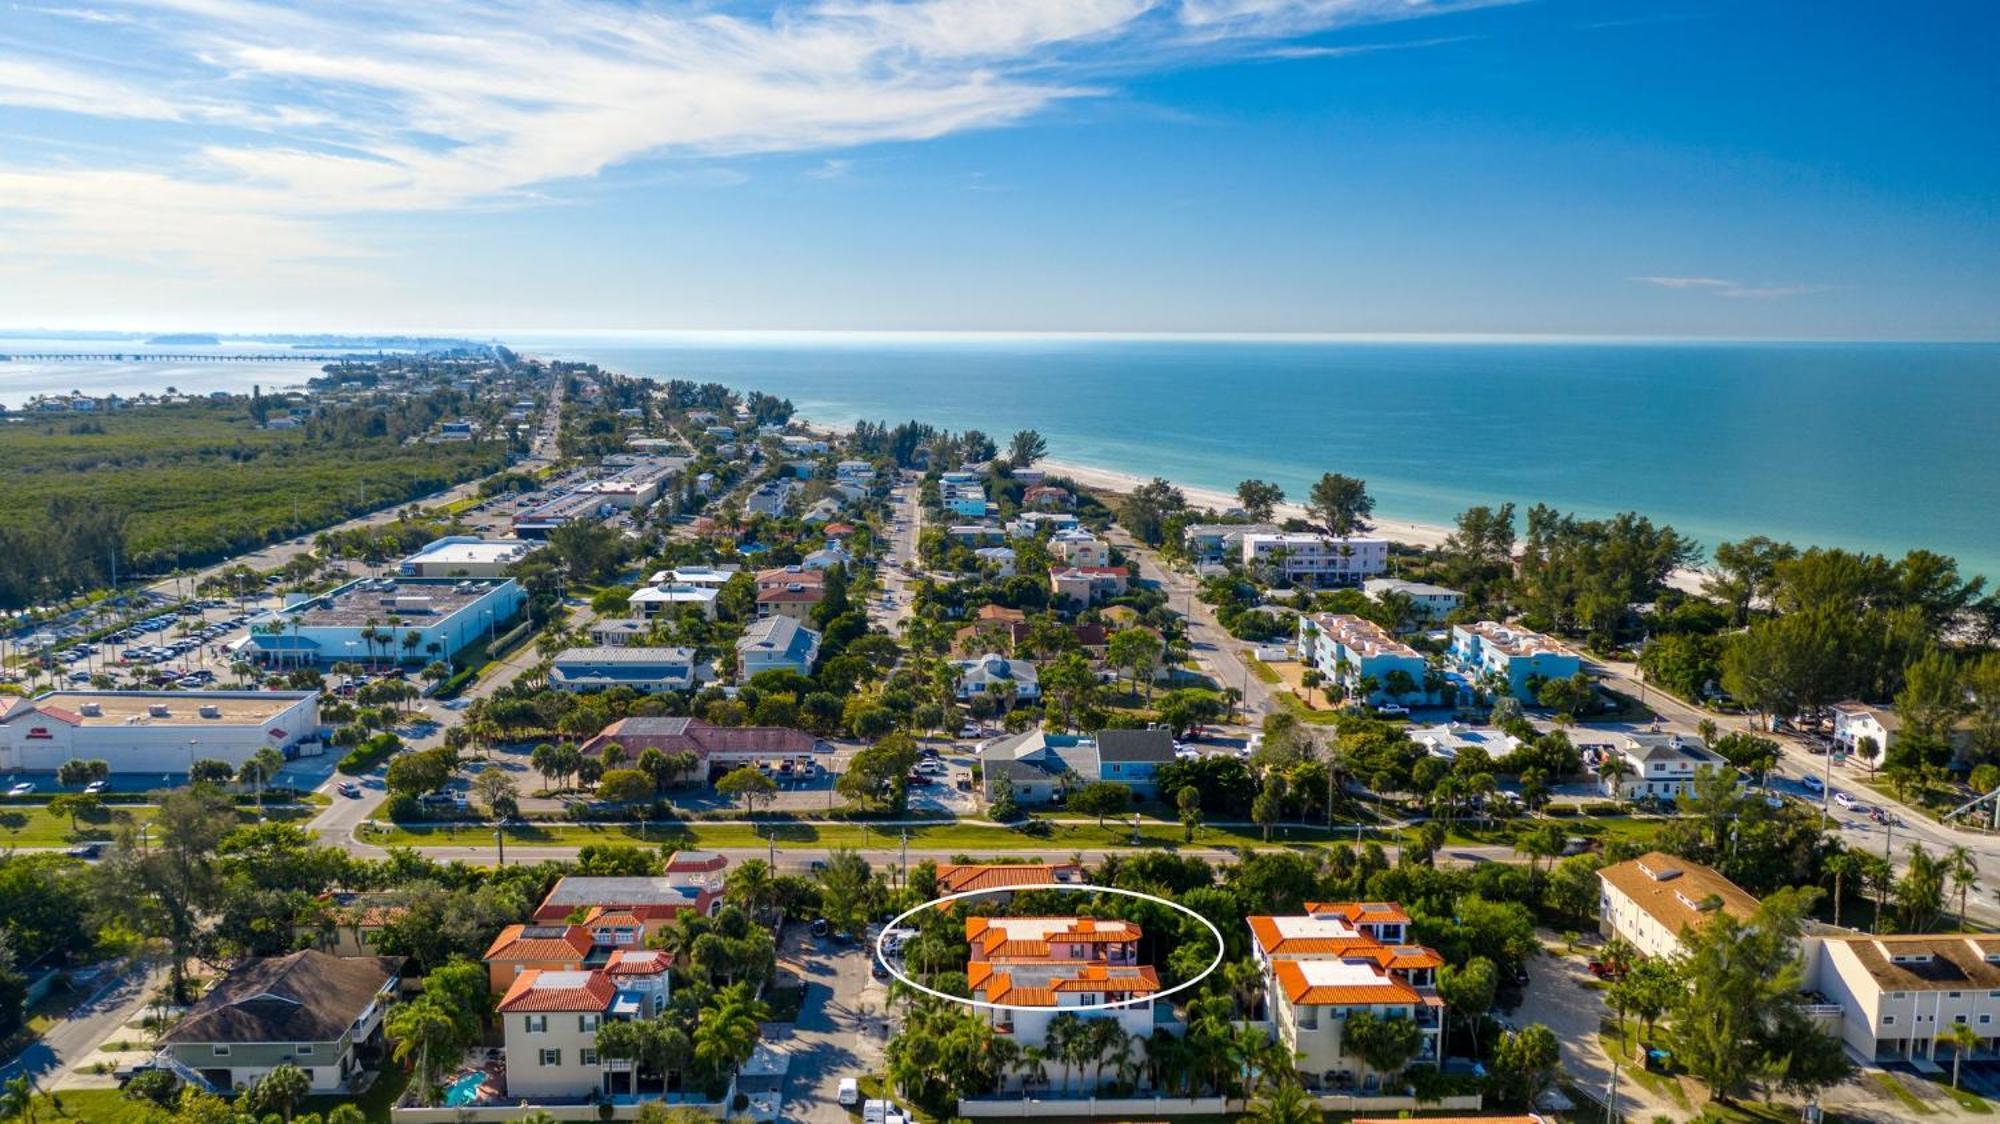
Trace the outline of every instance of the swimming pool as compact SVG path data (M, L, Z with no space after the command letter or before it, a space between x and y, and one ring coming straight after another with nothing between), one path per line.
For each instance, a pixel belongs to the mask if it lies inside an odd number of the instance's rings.
M474 1070L455 1079L450 1083L445 1092L445 1105L453 1107L466 1105L475 1101L486 1078L484 1071Z

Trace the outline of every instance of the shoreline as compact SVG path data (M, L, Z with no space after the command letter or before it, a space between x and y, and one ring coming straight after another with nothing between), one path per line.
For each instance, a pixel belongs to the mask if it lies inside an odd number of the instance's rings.
M1133 474L1056 459L1044 459L1037 464L1048 473L1069 477L1082 487L1127 494L1149 479ZM1368 533L1396 544L1432 550L1441 548L1452 533L1453 529L1433 524L1393 519L1375 520ZM1213 508L1218 513L1239 505L1234 495L1218 489L1195 487L1168 480L1182 492L1192 506ZM1687 593L1700 593L1708 577L1706 572L1698 568L1676 570L1667 579L1667 585ZM1275 505L1274 520L1309 519L1304 506L1290 501Z

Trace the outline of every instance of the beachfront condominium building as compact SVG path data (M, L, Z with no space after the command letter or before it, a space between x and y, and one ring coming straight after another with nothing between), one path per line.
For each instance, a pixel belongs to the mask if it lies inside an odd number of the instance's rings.
M53 773L71 759L104 760L114 773L186 775L195 760L221 760L236 769L267 746L290 760L305 749L316 753L320 730L317 691L55 691L30 699L10 698L0 710L0 770L9 773Z
M1298 650L1301 661L1316 669L1330 682L1345 688L1351 696L1376 706L1388 703L1420 705L1429 700L1425 685L1429 667L1423 654L1403 643L1373 622L1354 615L1319 613L1299 616Z
M1807 1010L1825 1019L1855 1055L1874 1064L1914 1060L1949 1063L1953 1049L1948 1040L1940 1041L1956 1025L1970 1026L1978 1038L1974 1053L1987 1055L2000 1046L2000 937L1966 934L1876 935L1814 931L1803 939L1806 990L1818 993L1824 1001Z
M1573 677L1582 668L1578 655L1552 639L1529 630L1493 621L1482 621L1477 623L1456 625L1451 630L1451 656L1460 668L1483 686L1488 683L1526 703L1535 703L1535 686L1542 680Z
M1241 560L1243 536L1254 534L1275 534L1279 532L1277 525L1269 523L1223 523L1219 524L1190 524L1183 528L1182 548L1195 566L1219 566Z
M1069 917L970 917L964 924L970 951L967 976L973 1000L1000 1005L977 1010L1021 1049L1046 1047L1050 1022L1065 1011L1084 1021L1113 1020L1133 1039L1144 1039L1171 1020L1156 1020L1153 996L1162 989L1154 967L1139 963L1138 946L1142 932L1134 922Z
M1398 904L1383 902L1306 903L1304 915L1248 917L1256 961L1262 970L1269 1032L1292 1054L1302 1079L1312 1088L1376 1088L1385 1077L1345 1047L1344 1034L1349 1021L1362 1011L1377 1019L1412 1019L1422 1033L1414 1062L1437 1063L1443 1007L1434 988L1442 957L1432 949L1407 943L1410 920Z
M1247 569L1270 580L1308 588L1358 587L1365 579L1381 573L1387 568L1388 544L1384 539L1368 537L1338 537L1314 533L1276 532L1243 535L1240 562Z
M474 536L448 536L433 541L402 560L397 568L405 577L503 577L511 567L543 544L519 539L488 540Z
M488 639L507 629L525 606L526 592L511 578L362 578L317 595L301 598L252 622L248 635L231 646L240 656L279 666L327 665L337 662L418 665L449 659L481 639Z
M1398 595L1408 599L1411 611L1409 620L1402 622L1406 625L1428 624L1442 620L1463 605L1463 592L1436 585L1394 578L1370 578L1363 582L1363 591L1379 602L1389 595Z
M1682 949L1682 933L1706 924L1713 917L1724 912L1740 921L1750 921L1759 902L1714 869L1697 862L1655 851L1600 869L1600 930L1603 935L1620 937L1644 956L1659 958L1675 957Z

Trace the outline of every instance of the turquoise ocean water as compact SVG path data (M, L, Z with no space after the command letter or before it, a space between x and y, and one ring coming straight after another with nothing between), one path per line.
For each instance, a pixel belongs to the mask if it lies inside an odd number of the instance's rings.
M1801 343L1418 342L633 333L506 336L531 353L587 359L625 373L708 380L785 395L816 422L919 419L948 429L982 428L1003 442L1014 429L1033 426L1047 437L1052 458L1227 490L1249 475L1276 480L1296 499L1324 471L1366 478L1383 517L1443 524L1470 503L1541 502L1592 515L1632 509L1671 523L1707 544L1758 533L1796 541L1895 553L1921 546L1955 555L1967 570L2000 577L2000 345Z

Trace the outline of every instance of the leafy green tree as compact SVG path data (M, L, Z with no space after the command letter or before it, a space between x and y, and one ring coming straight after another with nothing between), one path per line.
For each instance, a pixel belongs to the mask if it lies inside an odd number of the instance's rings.
M1393 1077L1418 1053L1422 1043L1422 1032L1413 1018L1383 1018L1363 1008L1349 1015L1342 1033L1342 1051L1361 1059L1374 1072Z
M1329 472L1313 485L1306 504L1308 513L1322 530L1335 537L1346 538L1368 531L1375 504L1362 480Z
M1683 951L1675 964L1684 986L1673 1007L1667 1036L1677 1061L1718 1099L1728 1100L1756 1074L1779 1028L1778 1013L1797 1006L1802 970L1796 948L1801 924L1817 890L1784 888L1765 898L1751 920L1741 920L1726 911L1716 911L1702 924L1682 932Z
M1114 782L1099 781L1088 784L1068 796L1068 809L1080 814L1096 816L1099 828L1103 828L1106 816L1120 815L1131 807L1132 793L1128 786Z
M1036 431L1031 428L1015 432L1010 441L1008 459L1011 467L1018 469L1027 468L1046 456L1047 444L1044 438Z
M392 1008L385 1021L385 1033L394 1043L392 1056L397 1063L412 1066L421 1104L435 1105L439 1098L439 1082L446 1069L456 1061L458 1052L465 1044L457 1018L439 1002L426 995Z
M1251 519L1258 521L1269 521L1277 505L1283 502L1285 493L1278 484L1256 479L1246 479L1237 484L1236 495L1240 506Z
M1544 1025L1537 1023L1503 1035L1494 1050L1489 1086L1500 1100L1528 1107L1533 1105L1554 1081L1561 1060L1559 1045L1552 1031Z
M718 793L733 799L740 798L746 811L754 814L759 802L768 802L773 799L778 789L776 782L762 771L752 766L744 766L733 770L716 781L715 788Z
M170 992L178 1003L189 1002L185 962L199 950L207 923L222 900L223 885L215 852L236 825L235 809L225 795L205 785L171 791L160 798L144 848L131 827L126 828L113 857L95 868L99 881L95 904L112 910L146 934L166 940L169 950Z

